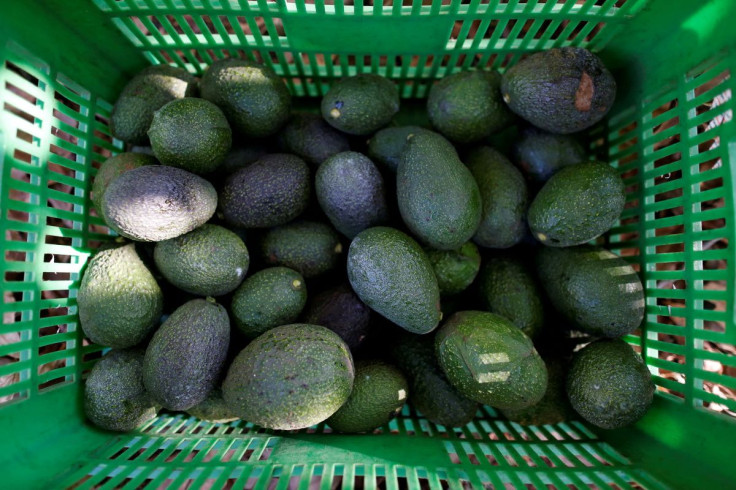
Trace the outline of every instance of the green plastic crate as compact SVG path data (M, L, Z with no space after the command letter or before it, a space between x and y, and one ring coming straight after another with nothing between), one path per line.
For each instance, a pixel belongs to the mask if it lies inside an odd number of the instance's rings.
M725 412L736 412L736 326L734 316L734 183L736 179L736 136L732 119L736 37L732 31L736 2L676 0L394 0L318 0L308 3L290 0L6 0L0 11L0 151L0 225L2 229L3 321L0 332L0 488L172 488L356 489L497 488L733 488L736 484L736 423ZM90 183L101 161L124 148L108 131L110 106L127 79L148 63L171 63L198 73L212 60L224 56L248 56L273 66L296 96L319 97L335 78L359 72L377 72L397 81L406 106L419 106L435 78L473 67L503 69L530 52L565 45L585 46L599 52L619 80L619 98L606 124L591 131L592 147L620 170L628 186L628 204L619 224L607 237L607 245L639 267L648 294L646 324L629 342L640 347L659 388L652 411L633 428L599 432L579 422L527 428L505 421L487 407L464 429L437 427L409 409L375 435L361 436L330 435L324 424L294 433L266 431L244 422L217 425L178 415L163 415L131 435L100 432L84 421L80 401L83 377L100 355L101 347L84 343L77 319L75 296L84 263L109 233L89 204Z

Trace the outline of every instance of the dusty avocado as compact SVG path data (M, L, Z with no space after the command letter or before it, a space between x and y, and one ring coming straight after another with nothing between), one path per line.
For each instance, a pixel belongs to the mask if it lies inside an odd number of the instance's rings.
M95 176L91 191L93 205L98 212L101 213L103 196L110 183L120 175L130 170L146 165L153 165L157 163L153 156L139 153L131 153L125 152L109 158L103 163Z

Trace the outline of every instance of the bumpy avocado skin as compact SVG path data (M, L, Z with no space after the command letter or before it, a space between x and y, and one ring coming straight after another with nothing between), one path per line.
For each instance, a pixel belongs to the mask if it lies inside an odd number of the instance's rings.
M108 158L102 165L95 176L91 191L93 204L98 213L101 213L103 197L106 190L110 183L122 174L130 170L146 165L153 165L157 163L153 156L140 153L134 153L124 152L112 157Z
M347 136L329 125L320 115L304 113L305 114L294 114L283 129L280 136L280 140L285 150L302 158L314 169L331 156L350 150L350 143Z
M381 76L370 74L362 74L351 77L345 78L333 84L328 92L323 98L321 104L322 115L326 122L342 132L354 135L369 135L388 124L399 109L399 97L397 88L391 81Z
M343 247L337 234L328 224L303 220L297 220L284 225L272 228L262 236L260 244L260 257L267 265L288 267L297 271L307 279L315 277L330 271L336 267L343 252Z

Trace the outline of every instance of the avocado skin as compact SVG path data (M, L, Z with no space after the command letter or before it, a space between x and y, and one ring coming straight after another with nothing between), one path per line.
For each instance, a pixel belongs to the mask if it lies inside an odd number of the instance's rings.
M533 127L528 127L522 130L520 136L514 143L512 149L512 156L515 164L524 175L531 187L537 190L558 171L563 168L585 162L587 158L586 151L573 135L560 135L546 132Z
M219 195L220 207L227 222L233 226L245 228L267 228L288 223L300 215L307 207L311 193L311 182L309 168L303 160L296 156L288 154L270 154L262 157L250 165L235 172L226 179Z
M503 249L509 248L517 244L523 239L526 232L525 216L528 204L528 190L522 174L500 153L489 147L478 147L471 151L466 158L467 166L478 184L482 203L482 210L480 223L472 240L481 247Z
M186 410L201 403L217 385L224 367L230 339L230 322L225 308L216 303L201 299L194 299L181 306L170 315L153 336L146 350L143 366L143 379L146 388L156 402L170 410Z
M280 135L280 141L285 151L297 155L314 168L319 167L322 162L336 154L350 150L350 143L347 136L329 125L320 115L304 113L305 114L294 114L284 127Z
M147 133L156 111L170 101L185 97L193 97L197 95L197 88L196 79L184 69L167 65L154 65L144 69L129 81L123 89L114 106L110 121L110 125L113 136L133 145L147 145L149 140Z
M238 354L231 364L222 387L224 399L229 409L242 419L269 429L288 430L306 428L323 421L337 411L347 400L353 388L355 373L352 356L347 346L337 334L321 326L305 324L289 324L272 329L255 339Z
M427 111L433 126L448 139L456 143L465 144L479 141L504 128L513 122L514 118L513 114L503 102L500 89L501 75L496 71L464 71L443 78L431 87L427 102Z
M273 266L284 266L295 270L308 279L321 275L337 267L343 249L337 234L328 224L303 220L297 220L290 223L272 228L265 232L260 241L260 257L267 264Z
M215 212L217 204L217 194L214 188L209 182L194 174L178 168L158 165L148 165L131 170L121 175L109 185L103 197L102 212L106 224L121 235L134 240L156 242L176 237L188 232L207 222Z
M541 189L529 207L528 216L528 223L534 237L545 245L553 247L566 247L585 244L606 232L617 222L623 210L626 200L625 185L614 168L603 162L588 162L561 169Z
M403 232L387 227L376 227L365 230L355 237L349 248L347 266L349 282L360 299L372 309L392 322L413 333L427 333L435 329L441 317L439 291L433 269L425 253L415 241Z
M216 423L226 423L238 420L238 417L231 412L224 401L221 389L218 387L211 391L204 401L186 411L189 415L193 416L201 420Z
M479 271L481 263L481 258L477 246L471 242L466 242L461 248L456 251L442 251L429 249L426 251L429 260L432 265L437 279L441 296L449 296L457 294L468 288L474 281Z
M616 84L611 74L599 58L584 48L567 47L547 50L532 55L509 68L502 76L501 90L505 101L512 111L539 128L553 133L566 134L582 131L604 118L613 105L616 93Z
M334 83L321 101L321 113L326 122L340 131L353 135L369 135L388 124L399 109L399 97L397 88L389 79L373 74L360 74L355 76L344 78Z
M536 261L538 274L541 283L555 308L577 327L589 334L613 338L632 333L643 321L645 310L645 299L643 286L635 270L626 261L607 250L598 247L580 246L581 247L559 248L542 247L538 252Z
M341 233L351 239L366 228L384 224L388 221L388 212L385 188L383 178L373 162L366 156L357 152L343 152L330 157L320 165L315 177L315 192L321 207L334 227Z
M401 153L406 145L408 136L420 132L429 130L416 126L402 126L398 127L387 127L378 131L372 136L368 142L367 154L372 160L383 168L387 169L392 172L396 173L401 157Z
M82 330L91 341L101 345L120 349L137 345L146 339L158 322L163 310L163 294L153 275L141 260L133 243L100 249L89 262L83 276L76 299Z
M155 165L157 162L153 156L139 153L124 152L109 158L103 163L95 176L91 191L93 204L98 213L101 213L103 196L110 183L122 174L130 170L146 165Z
M289 116L291 107L291 96L282 79L270 68L250 60L227 58L213 62L203 74L200 84L201 97L217 105L222 109L235 132L250 138L262 138L276 133L286 122Z
M454 250L459 248L475 234L481 219L481 198L477 183L468 169L460 160L456 151L452 144L439 134L427 131L412 135L403 152L397 172L397 195L400 213L406 225L421 241L438 250Z
M588 345L574 355L567 378L567 393L573 407L586 421L603 429L614 429L624 427L634 423L644 416L653 400L655 387L648 369L641 357L622 339L601 339Z
M363 303L348 284L343 284L318 294L309 301L303 318L306 323L324 326L336 333L343 339L352 351L358 348L364 341L370 329L371 311L369 307Z
M183 98L171 101L155 112L148 133L155 156L163 164L181 168L197 174L206 174L215 170L224 159L230 150L232 143L232 131L224 114L217 106L206 100L197 98Z
M269 153L269 147L264 141L252 140L241 146L234 143L231 149L218 167L213 175L209 176L210 181L220 180L253 163Z
M87 377L84 388L84 409L86 417L97 426L107 430L123 432L131 431L156 416L157 410L153 401L146 391L142 381L142 370L144 349L140 348L112 350L96 363Z

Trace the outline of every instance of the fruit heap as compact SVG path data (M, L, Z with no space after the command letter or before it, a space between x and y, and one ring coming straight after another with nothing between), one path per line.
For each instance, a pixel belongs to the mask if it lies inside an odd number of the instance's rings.
M387 423L408 401L431 422L446 426L466 425L482 403L499 409L508 419L526 424L555 423L576 415L601 428L623 427L645 415L655 389L643 360L621 337L636 331L644 318L644 287L630 263L593 243L617 223L625 204L625 186L613 167L591 158L576 134L601 121L614 103L616 85L599 58L579 47L535 53L501 74L490 71L469 71L447 76L432 86L427 102L427 126L402 126L398 92L391 80L364 73L335 82L321 101L320 114L291 112L291 96L280 78L269 68L248 60L224 59L211 64L200 79L170 66L149 66L127 84L114 107L110 128L131 150L109 158L95 176L91 198L96 211L119 239L102 247L89 261L77 295L81 327L90 341L113 348L94 366L85 386L85 410L90 421L108 430L131 431L164 408L220 423L241 418L270 429L301 429L324 421L339 432L369 432ZM507 154L490 144L514 140Z

